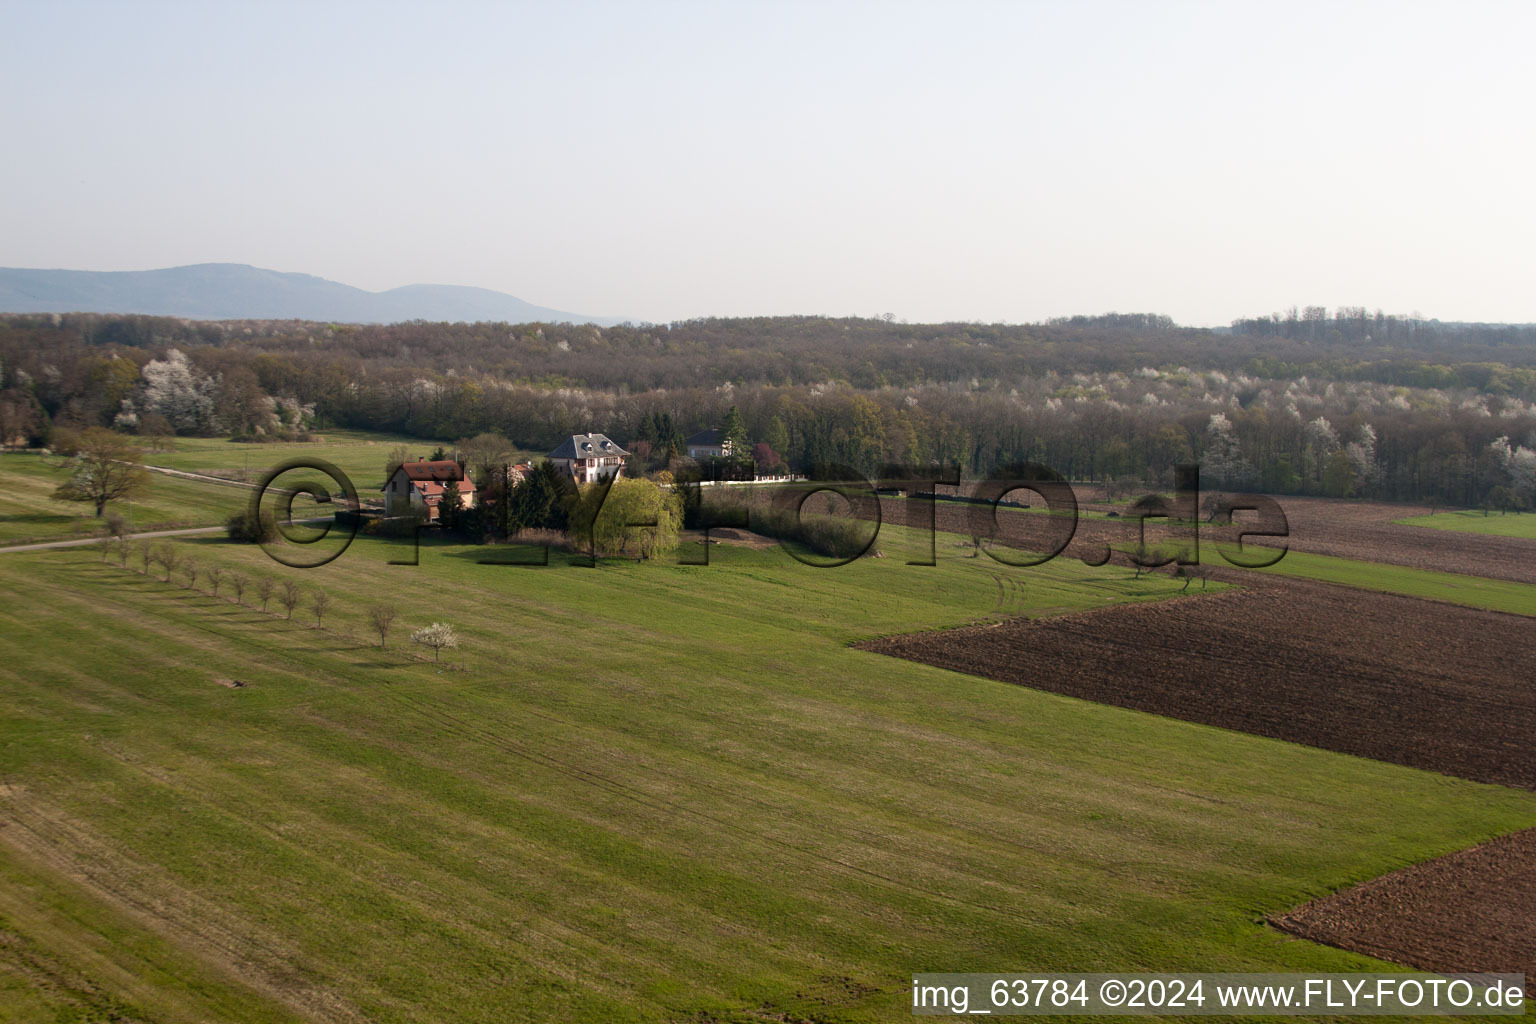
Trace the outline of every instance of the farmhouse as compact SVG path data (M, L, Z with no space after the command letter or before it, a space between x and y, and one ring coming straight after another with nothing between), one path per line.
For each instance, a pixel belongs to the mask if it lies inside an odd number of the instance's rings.
M383 488L387 513L392 515L421 514L429 522L437 521L441 502L450 484L456 484L464 507L469 508L475 504L476 489L474 483L459 463L452 460L430 460L423 458L402 463L387 480Z
M579 484L589 483L611 477L616 479L622 476L624 460L628 453L604 435L599 433L571 435L547 456L558 471L570 476Z
M687 438L684 443L687 457L698 460L731 456L731 442L720 428L712 428L695 434Z

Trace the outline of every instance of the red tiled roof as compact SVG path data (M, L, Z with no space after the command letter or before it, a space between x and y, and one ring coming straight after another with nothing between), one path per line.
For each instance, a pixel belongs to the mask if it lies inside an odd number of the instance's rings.
M465 478L464 470L457 462L450 460L424 460L412 462L404 462L400 467L411 481L434 480L438 481L457 480L462 482Z
M476 490L474 482L457 463L451 460L422 460L400 464L400 470L406 474L408 488L413 487L426 497L434 500L443 493L448 482L457 482L461 495L473 494ZM386 480L385 490L389 486Z

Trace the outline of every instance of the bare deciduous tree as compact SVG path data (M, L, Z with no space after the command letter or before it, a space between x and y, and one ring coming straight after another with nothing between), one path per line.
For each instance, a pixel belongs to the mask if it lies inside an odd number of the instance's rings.
M160 563L165 570L165 581L170 583L172 575L180 560L180 553L173 543L167 543L159 546L155 559Z
M211 566L204 572L211 586L211 592L213 597L218 598L220 586L224 576L225 572L220 566Z
M285 580L282 584L279 600L287 612L287 618L291 619L294 609L300 603L301 595L300 588L292 580Z
M486 476L515 460L516 449L512 442L502 435L494 433L481 433L472 438L459 441L456 446L461 457L477 470L480 476Z
M402 444L390 450L386 458L384 478L386 482L404 462L410 459L409 449Z
M1211 570L1209 566L1202 564L1187 564L1175 563L1172 572L1172 577L1176 580L1183 580L1183 585L1180 590L1181 593L1188 590L1191 582L1198 579L1203 590L1211 576Z
M148 486L149 475L143 467L141 450L121 434L101 428L90 428L80 434L73 444L75 449L74 472L70 479L56 488L53 495L56 499L94 504L96 518L101 518L108 502L137 495Z
M316 628L322 628L324 615L331 606L332 601L328 593L323 590L316 590L311 599L311 607L316 616Z
M261 609L264 613L267 611L269 602L273 594L275 587L274 581L266 577L260 577L256 584L256 593L261 602Z
M249 578L245 574L238 572L234 572L230 574L230 581L231 587L236 596L237 603L243 605L243 594L249 582Z
M186 586L189 588L194 588L198 572L198 564L195 558L190 557L186 557L183 562L181 570L187 581Z
M380 637L381 649L387 648L387 638L392 629L397 616L396 608L392 605L375 605L369 609L369 617L372 628Z

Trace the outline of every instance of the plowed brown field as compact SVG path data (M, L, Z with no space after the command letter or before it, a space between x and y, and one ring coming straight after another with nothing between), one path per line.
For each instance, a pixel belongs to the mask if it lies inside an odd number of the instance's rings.
M1285 513L1290 534L1284 543L1293 550L1351 559L1536 584L1536 540L1457 532L1396 524L1393 520L1434 512L1431 507L1304 497L1281 496L1274 498ZM1067 555L1076 557L1107 542L1120 548L1135 541L1134 522L1083 518ZM1127 507L1096 504L1092 491L1078 490L1084 511L1126 513ZM942 520L958 526L961 506L940 501ZM1209 524L1201 524L1202 545L1219 537L1219 528ZM1202 560L1221 565L1218 554L1202 549ZM1251 538L1246 544L1269 544L1264 538ZM945 516L944 508L957 510Z
M1431 514L1435 509L1420 506L1285 496L1275 498L1287 516L1290 535L1288 543L1293 550L1345 558L1536 584L1536 540L1457 532L1396 524L1392 520ZM1249 543L1267 543L1260 538Z
M1528 994L1536 998L1536 828L1398 871L1315 901L1271 920L1278 928L1311 940L1440 973L1525 973Z
M1282 496L1274 498L1286 516L1289 534L1284 543L1293 550L1357 560L1536 584L1536 540L1457 532L1395 524L1392 520L1435 511L1425 506ZM1122 552L1139 539L1139 521L1128 517L1128 506L1104 504L1093 487L1075 486L1083 513L1118 513L1114 519L1085 516L1079 519L1070 545L1060 557L1100 559L1106 545L1113 549L1115 564L1130 564ZM1029 550L1049 550L1061 526L1044 516L1020 512L1005 506L998 511L995 542ZM940 499L934 512L936 529L967 537L977 505ZM882 499L881 514L886 521L927 527L927 510L908 508L911 503ZM1225 565L1214 547L1224 530L1212 523L1200 524L1201 562L1211 565ZM1187 529L1172 530L1156 519L1147 521L1147 542L1156 543L1164 537L1187 537ZM871 517L870 508L853 508L842 514ZM1244 545L1261 545L1269 542L1257 537L1244 541ZM1013 499L1031 500L1023 491L1012 494Z
M1536 619L1275 576L1217 570L1212 575L1242 583L1246 589L1189 595L1155 604L1119 606L1071 616L886 638L860 645L865 649L1075 697L1473 779L1536 790ZM1369 881L1273 919L1276 926L1308 939L1437 972L1524 972L1536 997L1536 829ZM1536 542L1417 528L1392 523L1430 508L1282 497L1293 550L1536 584ZM1108 545L1123 549L1136 540L1134 521L1083 518L1065 557L1094 557ZM997 541L1036 551L1051 546L1048 518L1001 511ZM938 502L937 528L967 535L968 505ZM1202 563L1219 566L1214 529L1202 528ZM1125 507L1097 504L1080 491L1084 509L1105 512Z
M1536 790L1536 690L1530 675L1536 660L1536 619L1278 577L1243 575L1248 589L1181 597L1154 604L1116 606L1076 615L885 638L860 645L867 650L1076 697L1473 779Z

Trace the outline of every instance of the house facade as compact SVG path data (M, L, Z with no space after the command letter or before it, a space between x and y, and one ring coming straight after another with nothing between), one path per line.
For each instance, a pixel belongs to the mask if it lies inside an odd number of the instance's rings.
M731 455L732 444L720 428L712 428L695 434L687 438L684 443L687 457L697 460L728 457Z
M421 459L402 463L385 483L383 489L386 513L392 515L418 514L428 522L436 522L439 517L439 508L450 483L457 484L463 508L474 507L476 500L476 486L462 467L457 461Z
M622 475L625 457L630 454L601 433L571 435L546 456L556 469L569 476L578 484L590 483L611 477L618 480Z

